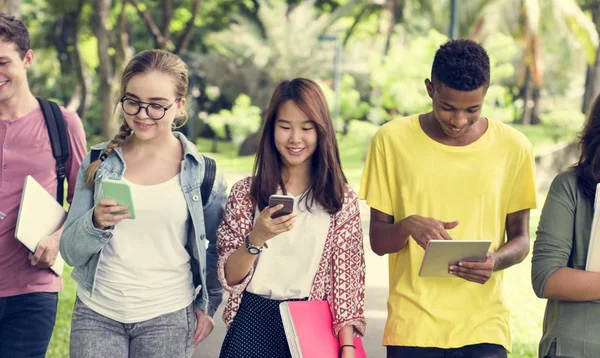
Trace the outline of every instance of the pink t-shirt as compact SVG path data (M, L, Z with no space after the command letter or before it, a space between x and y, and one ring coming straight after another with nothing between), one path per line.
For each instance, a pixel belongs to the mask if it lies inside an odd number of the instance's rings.
M29 252L27 248L14 238L15 229L25 175L31 175L52 195L56 197L57 181L56 162L53 156L48 132L41 109L39 107L21 118L12 120L0 120L0 211L5 213L6 217L0 221L0 298L34 292L57 292L63 290L62 280L49 269L40 269L31 265L28 258ZM67 201L71 202L80 165L86 153L86 142L83 126L77 114L69 112L61 107L62 112L65 119L70 146L70 155L66 165L68 188Z

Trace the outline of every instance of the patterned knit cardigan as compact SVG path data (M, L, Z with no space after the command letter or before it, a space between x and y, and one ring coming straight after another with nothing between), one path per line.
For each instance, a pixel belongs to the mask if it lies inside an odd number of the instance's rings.
M328 300L333 319L333 334L337 336L340 329L348 325L353 325L355 334L363 336L365 328L364 307L365 279L365 266L362 225L360 219L359 204L356 193L346 184L343 207L338 213L331 215L330 225L318 270L308 300ZM245 236L250 233L254 222L255 208L250 197L250 177L240 181L233 186L227 203L222 221L217 231L219 260L218 265L219 280L230 295L222 317L228 329L238 310L244 292L253 275L254 266L240 284L229 286L225 278L225 264L230 256L243 244Z

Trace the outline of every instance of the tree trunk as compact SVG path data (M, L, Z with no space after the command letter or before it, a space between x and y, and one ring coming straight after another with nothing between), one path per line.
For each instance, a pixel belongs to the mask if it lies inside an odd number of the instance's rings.
M20 10L23 0L0 0L0 12L14 16L18 19L22 18L21 17L21 10Z
M130 0L144 21L148 30L154 41L154 47L158 49L168 49L172 47L172 43L168 37L167 38L153 19L148 9L142 10L139 5L138 0ZM166 0L162 2L163 7L162 10L163 14L172 14L172 3ZM170 15L165 15L163 19L167 19Z
M386 0L385 6L389 15L389 22L386 35L386 39L384 51L383 55L386 56L388 53L391 45L391 41L396 23L396 12L397 0Z
M98 41L98 49L99 61L98 74L100 82L100 87L98 92L98 96L101 102L102 134L105 138L109 139L113 137L117 131L117 125L113 119L113 71L109 54L109 32L107 28L107 22L112 0L94 0L93 5L94 11L92 25L92 30Z
M537 125L541 124L540 111L540 99L541 97L540 92L541 92L539 87L538 86L534 84L534 86L532 92L532 99L531 120L531 124L533 125Z
M526 126L530 125L532 121L533 99L533 91L534 87L530 69L527 65L524 82L520 92L520 95L523 100L523 110L519 121L522 125Z
M175 53L180 55L186 53L190 42L192 38L195 28L195 21L199 12L200 4L201 0L195 0L192 7L192 17L188 21L182 33L178 39L175 49Z
M115 42L116 43L115 50L115 58L114 62L116 71L114 77L117 78L117 75L120 74L125 65L133 55L133 51L129 46L129 38L127 30L126 12L126 8L129 1L127 0L123 0L123 2L119 16L118 25L118 31L116 35Z
M600 88L599 84L600 78L600 46L597 47L595 63L592 65L588 65L586 71L585 88L582 106L582 112L586 113L596 97L600 92ZM596 30L600 36L600 0L596 0L591 6L592 18L596 26Z
M54 43L57 50L62 74L67 77L74 71L76 75L76 81L71 98L67 105L68 109L77 112L80 117L84 116L86 111L89 107L90 97L91 78L86 75L82 61L78 45L78 40L79 18L81 12L83 1L79 0L76 6L59 16L56 23L56 33L54 37Z

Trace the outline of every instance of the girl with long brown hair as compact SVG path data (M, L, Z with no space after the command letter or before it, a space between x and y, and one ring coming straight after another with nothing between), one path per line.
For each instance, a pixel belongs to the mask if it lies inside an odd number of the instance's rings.
M227 204L224 218L217 232L219 257L219 279L230 295L223 316L228 328L221 352L221 357L291 357L279 312L279 303L290 300L328 300L333 316L333 333L339 337L343 357L354 357L353 335L364 333L365 323L363 311L365 282L365 270L362 231L357 196L347 183L342 170L333 123L322 91L315 82L300 77L280 84L275 90L268 108L252 176L242 180L234 185ZM269 207L269 197L275 194L286 195L294 199L293 213L279 217L273 216L283 205Z

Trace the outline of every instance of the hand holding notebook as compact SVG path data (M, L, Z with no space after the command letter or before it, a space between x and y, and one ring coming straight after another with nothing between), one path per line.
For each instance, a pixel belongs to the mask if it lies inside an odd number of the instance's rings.
M63 224L67 215L63 208L49 192L43 187L31 176L27 176L24 183L24 187L21 200L15 233L15 237L34 254L40 241L54 234ZM59 252L54 264L51 268L56 274L61 275L63 269L64 263Z

